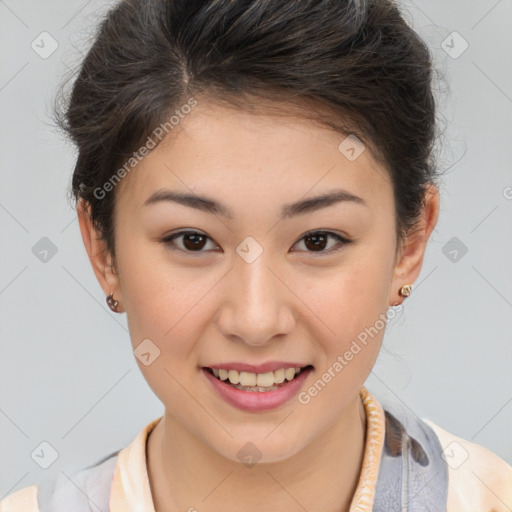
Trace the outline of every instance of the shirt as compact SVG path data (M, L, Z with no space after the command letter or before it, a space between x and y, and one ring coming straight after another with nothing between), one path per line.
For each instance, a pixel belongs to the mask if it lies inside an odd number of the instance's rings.
M366 433L363 460L358 482L349 512L396 511L503 512L512 510L512 467L488 449L451 434L430 421L420 419L408 410L392 411L383 407L366 388L362 386L360 393L366 416ZM86 468L74 473L71 482L62 475L53 481L25 487L5 497L0 503L0 512L155 512L148 475L146 460L146 443L149 434L163 417L152 421L143 428L129 445Z

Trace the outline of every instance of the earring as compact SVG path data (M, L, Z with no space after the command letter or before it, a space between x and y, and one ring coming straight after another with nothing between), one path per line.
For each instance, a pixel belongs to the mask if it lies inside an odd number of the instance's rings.
M399 291L399 295L405 298L409 296L412 292L412 285L408 284L403 286L402 286Z
M399 289L399 295L405 299L406 298L412 293L412 285L408 284L403 286ZM397 302L393 304L393 306L397 306L401 304L402 303Z
M113 294L110 294L110 295L106 297L106 301L111 310L115 312L118 312L117 309L119 302L113 299Z

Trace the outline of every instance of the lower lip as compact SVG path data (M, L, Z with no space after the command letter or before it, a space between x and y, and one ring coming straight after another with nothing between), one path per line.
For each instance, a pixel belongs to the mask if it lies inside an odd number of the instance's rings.
M293 380L289 381L277 390L262 392L257 391L253 392L240 390L218 379L205 368L202 368L202 372L211 383L213 387L225 401L238 408L246 411L255 412L263 411L277 408L288 401L298 393L303 383L312 369L311 367L300 372Z

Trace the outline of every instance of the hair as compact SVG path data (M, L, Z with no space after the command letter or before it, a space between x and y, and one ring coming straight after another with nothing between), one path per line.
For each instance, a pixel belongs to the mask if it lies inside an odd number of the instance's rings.
M109 10L99 24L92 44L81 64L69 98L55 102L55 119L76 146L78 153L71 184L73 198L90 206L90 214L96 230L115 260L115 200L118 186L103 199L93 192L110 180L115 172L147 141L152 132L192 98L206 98L252 112L295 112L343 134L355 134L390 175L394 197L397 240L400 244L416 225L425 201L426 185L436 183L436 169L433 154L436 136L436 107L431 83L433 71L431 56L427 45L403 18L395 2L387 0L121 0Z

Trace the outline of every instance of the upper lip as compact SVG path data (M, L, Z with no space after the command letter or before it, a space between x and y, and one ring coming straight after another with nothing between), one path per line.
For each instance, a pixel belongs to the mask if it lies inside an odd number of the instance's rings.
M235 370L253 373L263 373L272 372L280 369L295 368L299 367L302 368L309 365L297 362L275 361L259 364L251 364L239 362L228 362L210 365L206 368L224 369L227 370Z

